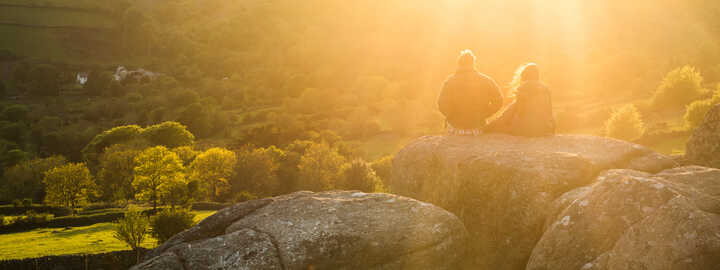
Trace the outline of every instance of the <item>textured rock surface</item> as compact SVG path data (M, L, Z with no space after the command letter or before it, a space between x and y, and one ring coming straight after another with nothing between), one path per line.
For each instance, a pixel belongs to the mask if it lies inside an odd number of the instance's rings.
M703 167L690 166L667 170L657 174L651 174L628 170L610 170L598 177L598 182L591 186L575 190L566 194L556 202L553 212L557 213L533 251L526 269L716 269L720 264L720 181L720 170Z
M706 115L702 124L694 130L686 146L686 159L689 163L709 167L720 168L720 104L713 107Z
M527 138L496 134L479 136L426 136L413 141L397 154L393 164L393 178L389 185L393 193L432 203L446 209L460 217L470 232L469 250L478 269L523 269L535 245L543 233L547 216L552 214L556 199L565 193L579 187L590 185L601 171L614 168L630 168L654 173L674 166L674 160L638 145L618 140L592 136L565 135L537 138Z
M268 199L245 202L222 210L191 229L177 235L148 255L145 261L132 269L354 269L456 269L463 254L467 232L457 217L439 207L407 198L388 194L369 194L360 192L339 191L322 193L300 192Z

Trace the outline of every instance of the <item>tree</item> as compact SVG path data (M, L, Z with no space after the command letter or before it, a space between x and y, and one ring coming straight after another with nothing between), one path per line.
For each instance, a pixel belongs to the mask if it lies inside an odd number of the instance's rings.
M146 235L149 231L149 223L147 218L143 216L141 212L136 210L130 210L125 213L124 218L120 219L115 225L113 235L117 239L125 243L132 249L136 251L136 257L137 263L140 263L140 252L139 248L144 240Z
M389 155L381 158L371 163L371 167L375 172L378 177L382 180L384 187L388 187L392 177L392 164L394 157L393 155Z
M141 150L130 146L120 144L116 144L107 148L103 154L99 157L99 171L97 180L101 199L105 201L110 201L126 199L130 199L134 197L132 183L134 178L135 158L140 154Z
M158 240L158 243L161 244L165 242L175 235L187 229L191 228L194 224L194 220L195 214L186 209L165 209L152 218L150 222L151 231L151 235Z
M154 146L143 151L135 158L134 179L132 184L137 192L135 197L140 200L152 202L153 206L153 210L157 209L157 202L161 199L171 194L167 194L172 191L174 187L180 183L186 183L182 162L178 156L163 146Z
M6 98L5 97L7 94L7 90L4 82L2 81L0 81L0 99Z
M18 104L14 104L9 106L4 109L2 114L4 119L9 120L7 121L18 122L25 121L27 120L27 116L30 110L27 106Z
M712 107L720 103L720 90L718 90L713 97L709 99L699 100L693 102L686 107L686 112L684 116L685 123L687 129L691 130L695 128L701 124L704 120L707 113Z
M100 70L91 72L88 76L88 79L86 83L83 87L86 90L87 94L96 96L105 95L109 95L113 96L114 92L112 88L116 86L112 83L115 81L112 73L105 71L98 71Z
M211 148L197 156L191 165L192 173L193 178L198 180L205 193L216 200L219 200L220 194L229 188L229 180L232 175L234 167L237 161L236 155L231 151L221 148Z
M189 132L185 126L177 122L168 121L160 124L155 125L145 128L142 132L142 136L148 140L153 145L161 145L172 148L191 145L195 138L193 134Z
M41 64L33 68L30 73L33 80L31 88L31 93L35 95L42 96L57 96L60 91L60 73L55 66L45 64Z
M66 159L61 156L54 156L46 158L29 160L8 168L5 172L4 177L0 179L4 183L0 184L3 188L4 193L3 198L10 200L14 199L31 198L35 201L39 202L44 201L45 195L45 186L43 182L46 172L56 167L59 167L67 163Z
M338 153L336 149L331 148L326 142L313 144L304 152L298 165L299 173L299 179L298 188L313 191L321 191L333 189L336 181L339 175L339 171L341 167L345 162L345 158Z
M693 67L687 65L670 71L664 78L652 98L652 104L654 108L659 109L673 108L683 106L696 99L705 92L702 87L703 78L699 71Z
M628 141L632 141L641 137L645 131L645 125L637 108L634 105L630 104L622 107L614 112L610 118L605 122L606 136Z
M279 161L283 159L285 154L282 150L272 146L265 148L258 148L252 149L249 146L237 152L238 160L235 169L235 174L231 183L233 192L238 193L244 191L248 191L255 194L270 196L279 195L282 189L280 186L278 171L279 173Z
M143 130L140 126L134 125L128 125L126 126L119 126L105 131L95 136L82 150L83 157L93 168L97 160L98 155L102 153L106 147L116 144L121 144L140 139Z
M368 163L360 159L356 159L351 162L344 164L341 170L341 177L339 182L338 180L337 188L347 190L359 190L365 192L374 192L377 186L381 186L380 179L376 176L375 172Z
M56 204L65 206L73 210L75 207L84 202L94 185L90 172L84 163L71 163L58 167L56 167L48 171L43 179L46 189L46 196L45 201L50 204Z

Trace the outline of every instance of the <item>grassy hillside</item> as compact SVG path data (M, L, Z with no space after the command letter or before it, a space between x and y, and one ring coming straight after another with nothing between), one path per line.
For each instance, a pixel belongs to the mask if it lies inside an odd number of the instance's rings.
M0 235L0 260L29 258L53 255L76 254L94 254L129 249L125 244L113 237L113 223L98 223L90 226L53 229L38 229L26 232L7 234ZM198 222L216 212L214 211L195 211L196 216L194 221ZM147 237L143 244L144 248L154 248L157 244L154 238Z

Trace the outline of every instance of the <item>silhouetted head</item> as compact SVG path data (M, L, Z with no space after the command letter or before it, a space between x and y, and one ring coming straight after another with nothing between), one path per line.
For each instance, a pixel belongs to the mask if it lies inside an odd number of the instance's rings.
M458 58L458 69L473 69L474 67L475 62L476 58L472 52L471 50L467 49L462 51L461 51L460 55Z
M540 80L539 69L536 63L527 63L520 66L516 71L513 79L510 85L511 89L515 90L524 82L534 80Z

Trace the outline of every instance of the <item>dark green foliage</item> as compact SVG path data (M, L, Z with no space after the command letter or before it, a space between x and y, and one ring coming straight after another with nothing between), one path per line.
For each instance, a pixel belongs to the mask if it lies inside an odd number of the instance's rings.
M22 201L22 207L31 207L32 205L33 200L30 198L24 198Z
M31 94L39 96L55 96L59 95L60 89L60 73L57 68L51 65L42 64L33 68L30 73L32 80L31 86L29 90Z
M377 160L371 163L371 166L380 180L382 180L383 184L387 187L392 177L392 165L394 157L393 155L388 155Z
M127 126L120 126L107 130L96 136L82 149L83 158L93 166L97 159L98 155L107 147L116 144L126 143L141 138L142 128L136 125L129 125Z
M344 165L342 169L340 181L337 184L336 188L347 190L359 190L365 192L375 192L376 186L380 184L379 180L374 171L368 163L360 159L356 159L351 162Z
M1 163L2 161L3 166L7 168L18 164L28 159L29 159L29 153L19 149L15 149L8 151L6 154L1 156L2 160L0 160Z
M239 203L247 201L254 200L258 198L257 196L249 192L245 191L240 191L242 192L236 193L233 197L233 203Z
M2 81L0 81L0 99L4 99L7 94L7 88L4 82Z
M179 209L166 209L159 212L156 216L152 217L150 222L151 234L161 244L163 243L176 234L190 228L194 225L193 219L195 215L186 209L181 208Z
M664 110L673 108L682 107L696 99L703 94L704 91L702 87L703 78L699 71L694 67L690 66L682 66L671 71L666 75L661 84L656 91L652 99L652 105L655 109Z
M84 86L85 91L88 95L97 96L103 95L116 96L118 91L113 88L119 87L116 83L113 77L112 73L108 72L98 71L94 71L89 73L87 82Z
M149 141L151 145L161 145L172 148L191 145L195 139L194 135L187 130L186 127L177 122L166 122L145 128L142 132L143 137Z
M20 144L24 143L27 136L30 135L30 130L26 123L18 122L0 121L0 138Z
M18 104L14 104L6 107L5 108L2 113L3 119L13 122L27 121L27 116L30 110L27 106Z

